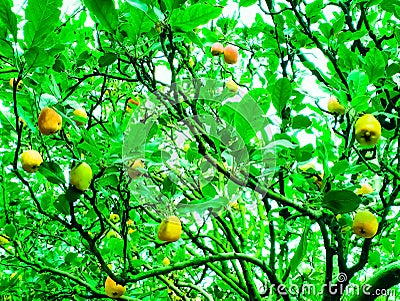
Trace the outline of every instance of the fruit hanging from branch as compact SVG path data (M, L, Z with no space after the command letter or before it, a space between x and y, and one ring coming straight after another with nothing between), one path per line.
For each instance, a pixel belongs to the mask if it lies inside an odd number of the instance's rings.
M236 64L238 61L238 48L232 45L227 45L224 49L223 53L224 55L224 61L228 64Z
M356 214L353 221L352 229L355 234L360 237L367 238L372 238L377 232L379 224L377 219L376 216L369 211L368 210L364 210L356 213Z
M221 43L217 42L213 44L211 48L211 54L214 56L218 56L224 53L224 47Z
M53 109L48 107L44 107L41 111L38 119L38 123L39 131L44 135L51 135L57 133L62 127L62 117Z
M87 163L83 162L73 168L70 173L70 184L74 186L77 190L83 191L87 189L90 185L93 176L91 167L87 164Z
M169 216L169 217L163 220L160 225L157 234L159 239L163 241L171 242L175 242L176 241L181 237L182 227L180 220L177 216Z
M327 109L328 107L328 112L339 115L341 115L345 114L345 107L339 103L338 99L335 97L333 96L328 99Z
M37 171L43 161L41 154L38 151L34 150L27 150L22 153L20 159L22 166L22 167L26 172L33 173Z
M119 284L118 284L108 276L105 282L105 291L106 295L112 298L120 298L126 291L126 287Z
M355 136L357 141L363 146L367 146L371 147L377 144L380 138L381 134L381 125L377 119L371 114L365 114L359 118L355 124Z

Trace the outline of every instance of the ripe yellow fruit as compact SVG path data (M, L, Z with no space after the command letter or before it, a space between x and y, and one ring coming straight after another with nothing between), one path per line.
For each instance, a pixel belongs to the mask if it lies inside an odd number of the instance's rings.
M170 242L174 242L178 240L180 238L182 230L182 226L180 221L178 217L176 216L169 216L168 218L163 220L160 225L158 231L157 235L160 240Z
M214 56L218 56L224 53L224 47L221 43L217 42L213 44L211 48L211 54Z
M238 202L236 201L232 201L228 204L230 204L230 206L233 210L240 211L240 206Z
M41 110L38 120L38 124L39 130L43 135L50 135L58 132L62 127L62 118L54 109L47 107L46 107Z
M38 151L34 150L27 150L22 153L20 159L22 166L22 167L26 172L33 173L37 171L43 161L42 157Z
M163 265L166 266L170 265L170 261L168 257L165 257L162 262Z
M381 134L381 125L377 119L371 114L365 114L356 121L355 128L355 136L357 141L363 146L373 146L377 143L380 138Z
M189 67L192 68L193 68L193 67L195 63L193 59L191 57L188 62Z
M312 176L316 185L320 188L322 187L324 175L323 173L319 173L318 176ZM302 172L306 172L310 169L314 169L315 171L315 165L309 162L303 165L299 166L299 168Z
M238 83L237 85L236 82L231 79L230 80L226 82L226 87L230 92L237 93L239 89Z
M303 165L299 166L299 169L304 172L308 171L310 169L314 169L315 171L315 165L309 162L310 163L307 163Z
M359 195L364 195L372 193L374 190L372 186L369 184L367 183L363 183L359 186L362 186L356 190L356 194Z
M70 173L70 184L76 187L78 190L83 191L87 189L90 185L92 177L93 176L91 167L86 163L82 162L72 169Z
M236 64L238 61L238 48L232 45L227 45L224 49L224 61L228 64Z
M120 221L120 216L117 214L111 213L110 216L110 218L109 218L111 222L116 223Z
M17 272L15 272L10 275L10 280L14 278L17 274ZM22 275L20 274L17 279L20 281L22 281Z
M0 245L4 245L9 243L9 239L7 238L10 238L6 235L2 234L1 236L0 234Z
M134 104L132 105L139 106L140 104L140 100L138 96L137 96L133 98L131 96L128 100L128 104L126 107L126 112L130 113L131 111L132 113L132 109L129 105L130 104Z
M20 80L17 85L16 90L19 91L23 88L23 82L24 81ZM15 78L11 78L9 82L9 83L11 87L12 89L13 87L15 79L16 80Z
M328 99L327 109L328 107L328 112L336 114L341 115L345 114L345 107L339 103L339 102L336 97L333 96Z
M136 160L128 162L128 176L132 179L138 179L142 174L143 173L139 170L141 169L144 169L144 164L142 160L140 159L136 159Z
M118 284L108 276L105 282L105 292L107 296L114 298L120 298L126 291L126 287L119 284Z
M117 238L121 239L121 236L115 231L113 230L111 230L107 232L106 237L110 239L111 238Z
M352 230L357 236L365 238L372 238L377 232L379 224L377 219L376 216L369 211L368 210L365 210L357 212L353 220Z
M74 118L75 123L79 126L83 125L86 121L85 122L77 120L82 118L87 120L88 118L88 116L86 112L83 108L78 108L73 111L73 113L74 117L78 117L79 118Z

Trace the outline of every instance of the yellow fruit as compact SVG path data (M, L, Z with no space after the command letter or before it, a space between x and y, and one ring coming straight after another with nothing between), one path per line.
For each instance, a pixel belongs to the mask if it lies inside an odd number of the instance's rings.
M111 213L110 216L110 218L109 218L111 222L116 223L120 220L120 218L118 214Z
M222 44L218 42L217 42L213 44L211 48L211 54L214 56L218 56L224 53L224 48Z
M84 122L79 120L83 119L82 118L87 120L88 116L86 112L83 108L78 108L73 111L73 113L74 117L78 117L79 118L74 118L75 123L79 126L83 125L86 121Z
M230 207L234 210L238 211L240 210L240 206L238 202L236 201L231 201L230 203Z
M140 100L138 96L137 96L133 98L130 97L127 102L129 103L127 104L132 104L136 106L139 106L140 104ZM132 108L128 105L126 107L126 112L130 113L131 111L132 113Z
M4 245L9 243L9 239L7 238L10 238L6 235L2 234L1 236L0 234L0 245Z
M23 117L19 117L19 119L18 119L21 124L23 128L27 126L27 123L21 118Z
M311 163L306 163L306 164L299 166L299 169L304 172L308 171L310 169L314 169L315 171L315 165Z
M239 89L239 87L236 83L236 82L231 79L232 80L230 80L226 83L226 87L230 92L237 93Z
M373 146L377 143L380 138L381 134L381 126L378 120L371 114L365 114L356 121L355 128L355 136L357 141L363 146Z
M70 184L74 186L79 190L83 191L87 189L90 185L92 177L93 176L91 167L86 163L82 162L72 169L70 173Z
M21 80L20 80L17 85L16 90L19 91L22 89L23 85L23 81ZM15 79L16 80L15 78L11 78L9 82L9 83L11 87L12 89L13 87Z
M10 275L10 280L14 278L17 274L17 272L15 272ZM17 279L20 281L22 280L22 275L19 275Z
M107 296L114 298L120 298L126 291L126 287L119 284L118 284L108 276L105 282L105 292Z
M43 135L50 135L56 133L61 129L62 125L62 118L56 111L51 108L47 107L46 107L41 110L38 120L38 124L39 130Z
M193 68L193 67L195 63L193 59L191 57L188 62L189 67L192 68Z
M367 238L372 238L377 232L379 223L375 215L371 213L371 212L367 210L363 210L356 213L356 214L353 221L352 229L355 234L360 237Z
M238 50L235 46L231 45L227 45L224 49L224 61L228 64L236 64L238 60Z
M162 221L159 227L157 235L160 240L170 242L174 242L178 240L180 238L182 230L182 226L180 221L178 217L174 216L170 216Z
M144 164L142 160L141 159L137 159L133 161L129 161L128 166L128 175L131 179L135 179L139 178L142 174L143 173L139 170L142 169L144 169Z
M42 157L38 151L34 150L26 150L28 151L24 151L21 155L20 160L22 164L22 168L27 172L32 173L37 171L43 161Z
M166 266L170 265L170 261L168 257L165 257L162 262L163 265Z
M320 188L322 187L324 174L322 173L321 173L317 175L319 176L312 176L313 179L317 186ZM299 168L302 172L306 172L310 169L314 169L315 171L315 165L309 162L301 166L299 166Z
M369 184L367 183L363 183L359 186L362 186L356 190L356 194L359 195L364 195L372 193L374 190L372 186Z
M353 220L352 219L349 214L338 214L336 217L336 219L338 222L340 226L341 232L344 233L352 229Z
M328 99L328 103L327 107L329 112L334 113L340 115L346 114L345 113L345 107L339 103L339 102L336 97L333 96Z
M121 236L116 231L112 230L110 230L106 235L106 237L110 239L111 238L120 238L121 240Z
M188 151L190 147L190 143L192 143L190 141L186 141L183 146L183 151L186 152Z

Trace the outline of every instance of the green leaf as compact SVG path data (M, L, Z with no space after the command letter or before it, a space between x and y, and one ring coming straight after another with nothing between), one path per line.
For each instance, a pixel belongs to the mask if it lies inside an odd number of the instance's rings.
M220 116L226 121L235 127L241 138L247 143L253 138L254 138L257 132L263 130L267 124L266 125L267 120L264 116L263 112L256 102L250 97L246 96L238 103L231 103L229 102L223 105L219 110Z
M174 10L181 7L183 4L187 2L187 0L163 0L162 2L164 3L168 11L172 12Z
M271 91L272 98L272 102L279 116L282 116L282 112L286 105L290 97L292 92L292 88L290 82L287 78L281 78L272 86Z
M48 65L49 61L51 59L44 49L35 46L27 50L24 54L24 56L29 67L29 68L42 67ZM50 63L49 65L53 65L53 63Z
M63 171L57 163L51 162L43 162L39 168L39 172L44 176L45 176L48 181L55 184L65 184L66 182L63 172Z
M336 162L332 168L331 169L331 174L334 176L343 174L343 173L349 169L350 165L350 163L346 160L343 160Z
M291 272L295 272L297 268L301 262L307 252L308 240L307 238L309 230L309 224L306 223L304 226L304 232L303 232L298 246L293 257L290 262L289 268Z
M370 98L368 95L358 95L351 100L351 105L353 109L357 112L361 112L366 110L369 106L369 102Z
M364 68L371 82L375 82L379 79L384 77L384 73L387 62L387 61L384 57L381 51L379 51L375 48L374 48L369 51L365 57L365 60L366 64Z
M98 61L99 65L99 67L103 67L108 66L112 64L116 61L118 57L117 54L113 53L105 53L104 55L100 57Z
M135 45L141 34L149 31L154 27L154 23L144 12L139 9L135 7L131 7L130 10L130 15L129 22L124 24L121 26L121 30L125 31L129 38L132 42Z
M24 26L24 40L28 48L45 45L46 39L48 36L54 32L54 30L59 23L60 13L61 13L59 8L62 6L62 0L28 0L28 5L25 11L25 15L27 22Z
M65 215L69 215L70 211L70 205L68 200L64 194L62 194L55 200L53 204L56 209L61 213Z
M70 252L66 254L65 259L64 259L67 264L70 264L75 262L78 256L78 253Z
M324 195L324 198L321 206L330 210L335 214L352 212L357 209L361 202L361 199L354 192L346 190L332 190Z
M363 72L359 70L353 70L349 75L347 79L352 97L356 97L357 96L366 94L368 83L369 85L369 80L367 75Z
M396 233L396 236L393 250L394 256L398 257L400 254L400 233L398 230Z
M16 227L12 224L7 224L4 228L5 234L11 238L12 240L16 233Z
M321 16L321 14L323 6L323 1L321 0L316 0L306 5L305 8L306 12L306 16L311 19L313 18L313 20L311 21L315 22L315 21L320 18L315 18L317 15Z
M170 21L170 25L185 32L190 31L197 27L197 26L205 24L221 15L222 11L222 8L208 4L199 4L199 3L183 9L174 10L171 15Z
M302 115L298 115L294 117L293 118L292 123L292 127L295 129L304 129L310 127L311 123L312 124L309 118L310 117L307 117Z
M6 28L10 31L13 36L15 41L17 38L17 28L18 30L17 23L17 19L15 15L12 11L11 8L13 4L14 3L10 0L0 0L0 22L2 22Z
M100 1L96 0L84 0L84 4L89 10L91 14L95 16L103 27L107 30L113 32L115 31L118 25L118 15L115 6L114 1L110 0L104 0Z
M256 0L240 0L239 6L242 7L248 7L255 4L258 1Z
M142 12L147 13L148 9L148 8L147 4L142 2L143 1L137 0L127 0L127 3L136 8L142 11Z
M10 58L13 56L13 49L11 43L3 39L0 39L0 55L3 56Z

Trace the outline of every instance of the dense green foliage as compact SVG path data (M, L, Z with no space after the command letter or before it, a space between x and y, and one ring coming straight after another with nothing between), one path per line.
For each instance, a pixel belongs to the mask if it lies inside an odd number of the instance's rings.
M398 199L400 174L399 162L400 66L398 54L400 38L400 7L397 0L286 0L125 0L86 0L67 11L61 0L28 0L20 7L7 0L0 0L0 140L2 149L0 199L0 296L6 300L105 300L104 282L108 275L127 288L124 300L371 300L377 297L363 294L361 284L367 281L370 291L388 288L393 295L398 283L400 245ZM362 148L354 137L354 122L365 113L373 113L382 125L382 137L373 148ZM379 218L378 234L371 239L358 238L351 231L352 217L359 208L367 208ZM37 128L38 115L45 105L53 108L64 118L62 131L45 137ZM182 237L175 243L160 242L156 234L160 221L170 215L179 215L183 225ZM93 178L88 189L82 192L69 185L69 171L82 160L93 169ZM238 46L239 62L233 65L225 64L222 56L211 56L210 47L215 42ZM27 149L39 150L44 160L37 173L26 173L21 167L20 154ZM327 112L327 99L334 95L346 109L344 116ZM84 107L89 117L81 127L74 121L73 110ZM128 175L132 161L139 158L145 163L132 180ZM375 191L367 195L356 195L355 190L364 182L371 184ZM223 86L231 78L241 86L237 95ZM310 162L315 165L306 170L299 167ZM161 264L165 256L171 260L170 266ZM350 287L359 289L358 295L345 290ZM129 97L139 101L140 105L128 103ZM23 80L22 90L16 85Z

